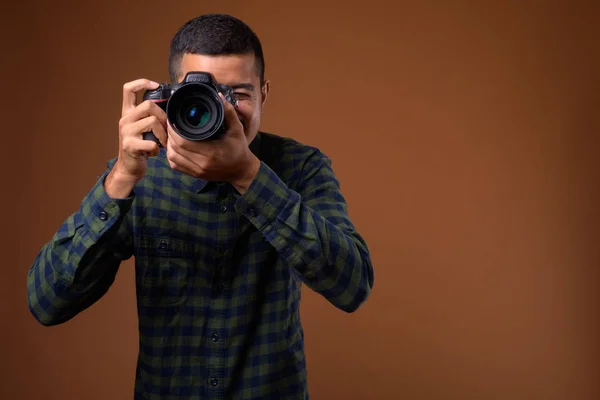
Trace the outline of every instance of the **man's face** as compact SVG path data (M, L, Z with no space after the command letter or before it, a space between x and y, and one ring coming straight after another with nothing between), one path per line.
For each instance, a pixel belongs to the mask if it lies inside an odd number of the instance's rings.
M263 104L266 100L269 88L269 82L265 81L264 86L260 86L260 79L255 66L255 58L253 54L235 55L225 55L213 56L187 53L182 57L180 74L178 78L178 82L182 81L186 74L193 71L202 71L212 73L218 83L225 84L233 88L234 93L238 101L237 114L244 128L244 131L249 143L255 138L259 129Z

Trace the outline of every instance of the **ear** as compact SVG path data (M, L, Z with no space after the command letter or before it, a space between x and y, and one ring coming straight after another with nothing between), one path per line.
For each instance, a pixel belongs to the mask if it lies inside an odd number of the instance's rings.
M265 103L267 99L270 88L270 82L269 80L265 80L261 88L261 107L264 106Z

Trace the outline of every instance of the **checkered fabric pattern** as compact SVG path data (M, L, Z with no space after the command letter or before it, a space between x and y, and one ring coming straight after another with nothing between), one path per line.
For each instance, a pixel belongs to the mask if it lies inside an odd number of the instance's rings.
M374 276L368 247L349 219L346 203L328 158L319 150L288 138L261 132L249 147L261 161L260 171L248 190L242 196L228 183L203 181L170 169L164 150L149 160L147 176L136 185L128 199L110 199L104 190L103 181L116 160L109 161L106 169L83 200L79 209L68 218L36 257L28 276L28 298L30 311L40 323L50 326L66 322L99 300L111 286L122 261L134 256L139 327L139 353L136 370L135 399L309 399L302 327L299 310L302 283L319 293L337 308L352 313L366 300L372 288Z

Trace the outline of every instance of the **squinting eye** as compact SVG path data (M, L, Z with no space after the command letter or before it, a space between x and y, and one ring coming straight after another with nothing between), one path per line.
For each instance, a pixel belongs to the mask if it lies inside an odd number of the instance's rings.
M240 92L234 92L234 95L239 99L243 99L252 97L249 94Z

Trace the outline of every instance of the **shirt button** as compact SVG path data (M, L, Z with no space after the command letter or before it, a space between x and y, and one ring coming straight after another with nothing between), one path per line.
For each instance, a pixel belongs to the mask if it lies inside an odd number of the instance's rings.
M226 212L228 209L227 205L224 204L220 206L220 211L222 212Z
M159 248L162 249L166 249L167 247L167 243L165 241L161 241L159 245Z
M102 221L106 221L108 218L108 216L106 212L103 211L99 213L99 217Z
M224 253L226 252L226 246L223 244L219 244L217 248L219 253L223 254Z
M212 378L210 382L212 386L217 386L218 382L218 379L216 378Z
M254 217L256 215L256 211L254 207L249 207L247 210L248 215Z
M213 333L211 337L211 338L213 342L217 342L219 338L218 334L217 333Z

